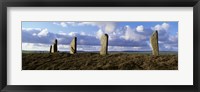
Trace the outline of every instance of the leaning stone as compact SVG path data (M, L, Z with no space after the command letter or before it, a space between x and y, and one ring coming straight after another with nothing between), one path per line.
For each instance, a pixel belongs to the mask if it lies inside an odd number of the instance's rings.
M75 54L77 49L77 43L76 45L77 41L77 37L74 37L70 44L70 54Z
M156 56L159 55L159 51L158 40L158 32L156 30L152 35L150 39L150 41L152 49L152 54Z
M108 50L108 35L107 34L103 34L101 37L101 44L100 55L106 55Z

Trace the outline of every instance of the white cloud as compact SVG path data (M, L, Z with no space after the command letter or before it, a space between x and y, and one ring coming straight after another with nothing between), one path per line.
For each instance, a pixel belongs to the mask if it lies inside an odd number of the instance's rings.
M162 30L162 26L158 24L159 25L157 25L154 27L152 27L152 30L157 30L158 31Z
M108 51L145 51L145 50L149 51L150 50L142 47L132 47L118 46L108 46Z
M67 24L64 22L62 22L59 24L63 27L67 27Z
M131 27L127 25L125 28L125 34L121 37L124 38L126 40L137 41L139 41L147 38L146 37L145 35L138 34L135 32L134 31L134 30L130 28Z
M86 43L85 42L85 40L81 39L80 42L82 44Z
M61 31L57 34L66 36L68 34L62 31Z
M99 51L101 47L102 46L98 46L86 45L77 45L77 50L80 51L89 51L87 52L92 51Z
M69 51L70 46L68 45L60 45L59 43L58 48L58 50L61 51Z
M158 41L159 45L161 42L161 44L165 43L162 41Z
M91 26L96 26L100 29L106 33L111 33L115 31L115 22L53 22L53 24L62 26L63 27L67 27L68 25L77 26L86 26L84 25Z
M115 22L59 22L61 23L57 22L53 22L53 24L62 26L63 27L67 27L68 25L75 26L86 26L84 25L89 26L95 26L99 28L99 30L100 30L104 33L108 33L106 34L110 35L114 34L112 33L115 32L115 26L116 28ZM97 31L96 35L97 34L98 34L97 37L98 38L102 37L100 36L102 35L98 33L101 31ZM82 31L80 35L87 35L83 32ZM72 36L72 33L68 34L71 36ZM111 39L114 37L110 37Z
M98 26L98 22L81 22L76 25L81 26L88 25L93 26Z
M85 32L81 32L80 35L86 35L86 33Z
M172 47L172 46L168 44L164 44L164 47L167 49L171 49Z
M158 24L150 29L155 30L161 31L162 30L168 31L167 30L169 29L170 25L168 23L164 23L161 25Z
M106 23L105 26L105 32L107 33L111 33L115 31L115 23L109 22L111 23Z
M57 22L53 22L54 25L59 25L61 24Z
M34 43L22 43L22 50L35 51L49 51L50 49L50 44ZM58 44L58 50L61 51L69 51L69 45L66 45Z
M67 27L69 25L74 26L78 26L80 24L77 22L53 22L54 25L62 26L63 27Z
M49 51L50 47L50 44L46 44L36 43L22 43L22 50L26 50L37 51Z
M169 41L176 42L178 42L178 34L174 35L170 35L169 37Z
M108 46L108 51L131 51L129 50L134 51L142 51L147 50L141 47L133 47L119 46ZM97 46L85 45L78 45L77 48L77 50L86 51L100 51L101 46Z
M75 26L96 26L101 27L106 24L109 23L109 22L64 22L65 24ZM111 23L112 22L110 22L110 23Z
M34 33L31 35L35 36L38 34Z
M64 38L56 38L58 41L58 45L59 43L60 42L63 40L64 40ZM54 41L53 39L52 44Z
M75 32L71 32L67 35L71 36L75 36L79 33Z
M53 22L54 25L62 26L63 27L67 27L69 25L73 25L74 27L75 23L76 22Z
M67 27L67 24L64 22L53 22L54 25L62 26L63 27Z
M34 43L22 43L22 50L33 51L49 51L50 47L50 44ZM108 51L129 51L127 50L131 51L129 50L134 51L141 51L145 49L141 47L133 47L117 46L108 46ZM101 46L97 46L85 45L77 45L77 50L80 51L100 51ZM70 46L68 45L66 45L58 44L58 50L61 51L69 52L70 48L69 50Z
M115 22L97 22L95 23L94 21L92 25L96 25L99 29L96 33L96 38L100 39L102 35L106 33L107 35L108 33L109 39L109 40L113 40L117 38L118 35L119 37L119 33L121 32L117 31Z
M102 38L100 37L105 33L100 29L99 29L96 34L96 38L98 39Z
M118 35L117 36L117 32L113 32L108 35L109 39L107 40L111 41L117 39Z
M141 26L137 26L136 29L137 32L145 32L143 31L144 29L143 25L139 25Z
M164 23L163 22L162 27L164 30L168 30L170 26L169 25L168 23Z
M74 25L81 26L86 26L84 25L91 26L96 26L104 32L107 33L111 33L115 31L115 22L76 22L76 24Z
M22 28L22 31L31 31L35 30L39 31L43 30L40 28Z
M46 28L44 29L40 32L38 34L39 37L43 37L48 35L48 29Z

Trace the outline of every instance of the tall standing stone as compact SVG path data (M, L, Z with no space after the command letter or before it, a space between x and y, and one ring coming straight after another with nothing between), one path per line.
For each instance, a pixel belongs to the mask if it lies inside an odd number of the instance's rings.
M150 41L152 49L152 54L156 56L159 55L159 51L158 40L158 32L156 30L152 35L150 39Z
M100 55L106 55L108 50L108 35L106 34L104 34L102 35L100 41L101 39L101 44Z
M77 49L77 37L74 37L71 42L70 45L70 54L75 54Z
M53 53L58 52L57 45L57 39L55 39L53 45L51 45L51 53Z

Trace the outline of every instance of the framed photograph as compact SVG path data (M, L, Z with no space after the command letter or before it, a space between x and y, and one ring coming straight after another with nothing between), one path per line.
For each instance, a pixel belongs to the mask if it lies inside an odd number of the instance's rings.
M30 1L18 0L8 0L6 1L1 1L0 8L1 21L0 22L1 33L0 60L1 64L0 72L1 76L0 85L1 91L11 92L24 91L45 91L49 90L54 91L99 91L123 91L146 92L199 92L199 60L198 56L199 32L199 0L175 0L171 1L159 0L118 0L114 1L106 0L97 1L87 0L49 0L45 1L37 0Z

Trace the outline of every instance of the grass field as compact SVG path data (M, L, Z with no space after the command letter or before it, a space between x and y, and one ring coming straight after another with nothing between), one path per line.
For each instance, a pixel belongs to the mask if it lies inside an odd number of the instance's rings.
M25 70L178 70L178 55L176 54L164 54L157 56L152 56L151 54L123 53L114 53L103 56L99 55L99 53L90 53L86 52L82 53L78 53L73 55L63 52L59 52L61 53L56 53L52 54L48 53L22 53L22 69Z

